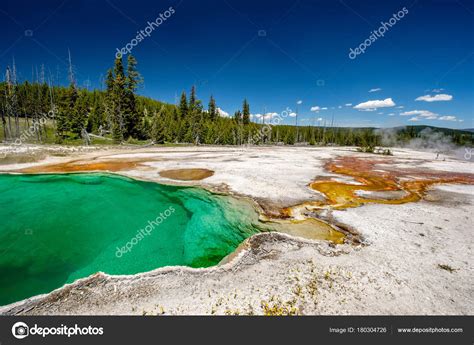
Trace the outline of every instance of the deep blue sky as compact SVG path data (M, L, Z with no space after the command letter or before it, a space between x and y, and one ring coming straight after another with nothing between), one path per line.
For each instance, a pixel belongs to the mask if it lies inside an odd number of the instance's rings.
M301 124L307 124L320 119L346 126L396 126L406 124L426 124L444 127L461 128L474 127L474 1L450 0L363 1L359 0L285 1L229 0L219 1L199 0L150 1L94 0L56 0L40 1L8 0L0 4L1 43L0 48L0 67L3 71L15 59L21 80L31 79L32 69L43 64L60 83L67 84L67 52L70 48L79 86L101 87L100 80L113 62L116 49L124 46L151 22L172 5L176 12L133 49L145 82L139 93L174 104L176 95L196 83L199 97L207 104L211 92L224 112L232 113L239 108L244 97L249 100L252 113L279 112L288 107L295 112L298 99ZM349 49L357 46L404 6L409 12L356 58L349 59ZM391 99L395 106L366 111L352 108L361 102ZM418 96L438 94L449 101L414 101ZM287 117L285 123L294 123L294 118ZM321 109L317 112L310 111L317 106ZM368 90L382 88L374 93Z

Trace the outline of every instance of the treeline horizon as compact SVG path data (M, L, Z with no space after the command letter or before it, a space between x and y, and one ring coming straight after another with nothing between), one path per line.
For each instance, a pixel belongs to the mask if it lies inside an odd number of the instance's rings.
M132 55L128 55L124 66L122 57L115 59L114 66L107 71L105 82L105 90L79 88L74 77L71 59L69 57L69 86L52 85L46 81L43 71L34 82L25 81L17 82L15 65L6 69L5 81L0 83L1 134L4 142L24 140L25 127L29 129L28 142L68 144L73 141L83 140L85 144L90 144L91 136L107 139L117 144L128 142L150 141L156 144L199 144L216 145L303 144L323 146L330 145L370 147L387 145L386 136L380 129L367 127L363 128L319 126L301 126L277 124L271 120L267 123L257 123L251 121L250 105L245 98L242 102L242 108L237 110L233 116L225 117L220 115L216 101L212 94L205 108L196 93L196 87L192 86L189 93L183 92L177 105L171 104L136 94L138 86L143 80L137 69L137 62ZM423 127L436 128L429 126L406 126L392 133L392 140L402 144L423 136ZM474 134L460 130L438 128L439 132L450 137L454 145L474 144Z

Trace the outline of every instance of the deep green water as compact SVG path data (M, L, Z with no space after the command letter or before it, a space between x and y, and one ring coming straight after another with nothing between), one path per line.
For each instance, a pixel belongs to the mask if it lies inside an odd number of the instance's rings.
M170 186L132 180L114 175L96 174L68 174L64 175L0 175L0 306L39 294L49 292L65 284L99 271L111 274L132 274L170 265L182 265L194 267L206 267L214 265L231 252L246 238L262 229L257 214L248 203L234 198L212 194L202 189Z

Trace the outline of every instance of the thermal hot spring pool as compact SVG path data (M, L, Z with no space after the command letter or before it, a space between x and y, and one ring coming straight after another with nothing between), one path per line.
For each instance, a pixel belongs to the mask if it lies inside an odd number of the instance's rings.
M66 284L100 271L116 275L146 272L160 267L182 265L192 267L208 267L216 264L236 249L241 242L253 234L267 229L264 223L259 222L256 210L246 201L227 196L214 194L199 188L170 186L134 180L114 175L90 173L83 174L25 175L0 175L0 306L39 294L49 292Z

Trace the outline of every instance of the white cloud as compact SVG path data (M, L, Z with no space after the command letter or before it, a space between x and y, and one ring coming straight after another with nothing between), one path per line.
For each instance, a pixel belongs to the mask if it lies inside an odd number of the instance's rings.
M278 116L278 113L274 112L269 112L264 115L260 114L261 113L255 114L252 116L255 117L255 118L261 120L263 117L263 120L270 120L274 117Z
M388 116L395 116L395 113L389 113Z
M325 107L322 107L321 110L327 110L329 108Z
M299 105L303 103L302 100L298 100L297 103Z
M229 117L229 113L228 113L220 108L218 106L217 110L220 116L225 117Z
M377 113L381 115L385 113L382 112Z
M310 110L313 112L318 112L322 109L318 106L312 106Z
M436 88L438 89L434 89L431 91L435 93L439 93L445 90L442 88Z
M440 115L427 110L414 110L410 111L407 111L399 114L402 116L414 116L407 121L410 121L431 120L452 121L458 121L456 117L451 115L441 116Z
M436 119L438 116L438 114L436 114L430 111L424 110L415 110L411 111L407 111L399 114L402 116L418 116L423 117L426 119Z
M427 95L421 96L416 98L415 101L424 101L428 102L441 101L450 101L454 98L453 97L452 95L444 94L437 94L433 96L429 95Z
M322 119L321 117L316 120L318 121L323 121L323 117Z
M343 106L338 106L338 109L341 109L342 107Z
M347 103L344 105L348 107L352 106L352 103Z
M395 108L399 109L403 109L405 107L401 105Z
M288 116L292 117L296 117L297 114L294 112L292 112L288 114L290 115Z
M383 90L380 88L373 88L368 91L369 92L371 93L372 92L377 92Z
M457 121L456 117L454 116L442 116L438 118L440 119L438 120L447 121Z
M370 100L366 102L361 103L353 107L355 109L361 110L374 109L386 107L391 107L395 106L395 104L392 99L393 98L387 98L383 100Z
M278 113L274 112L268 112L270 113L266 113L264 117L265 120L269 119L273 119L271 118L278 116Z

